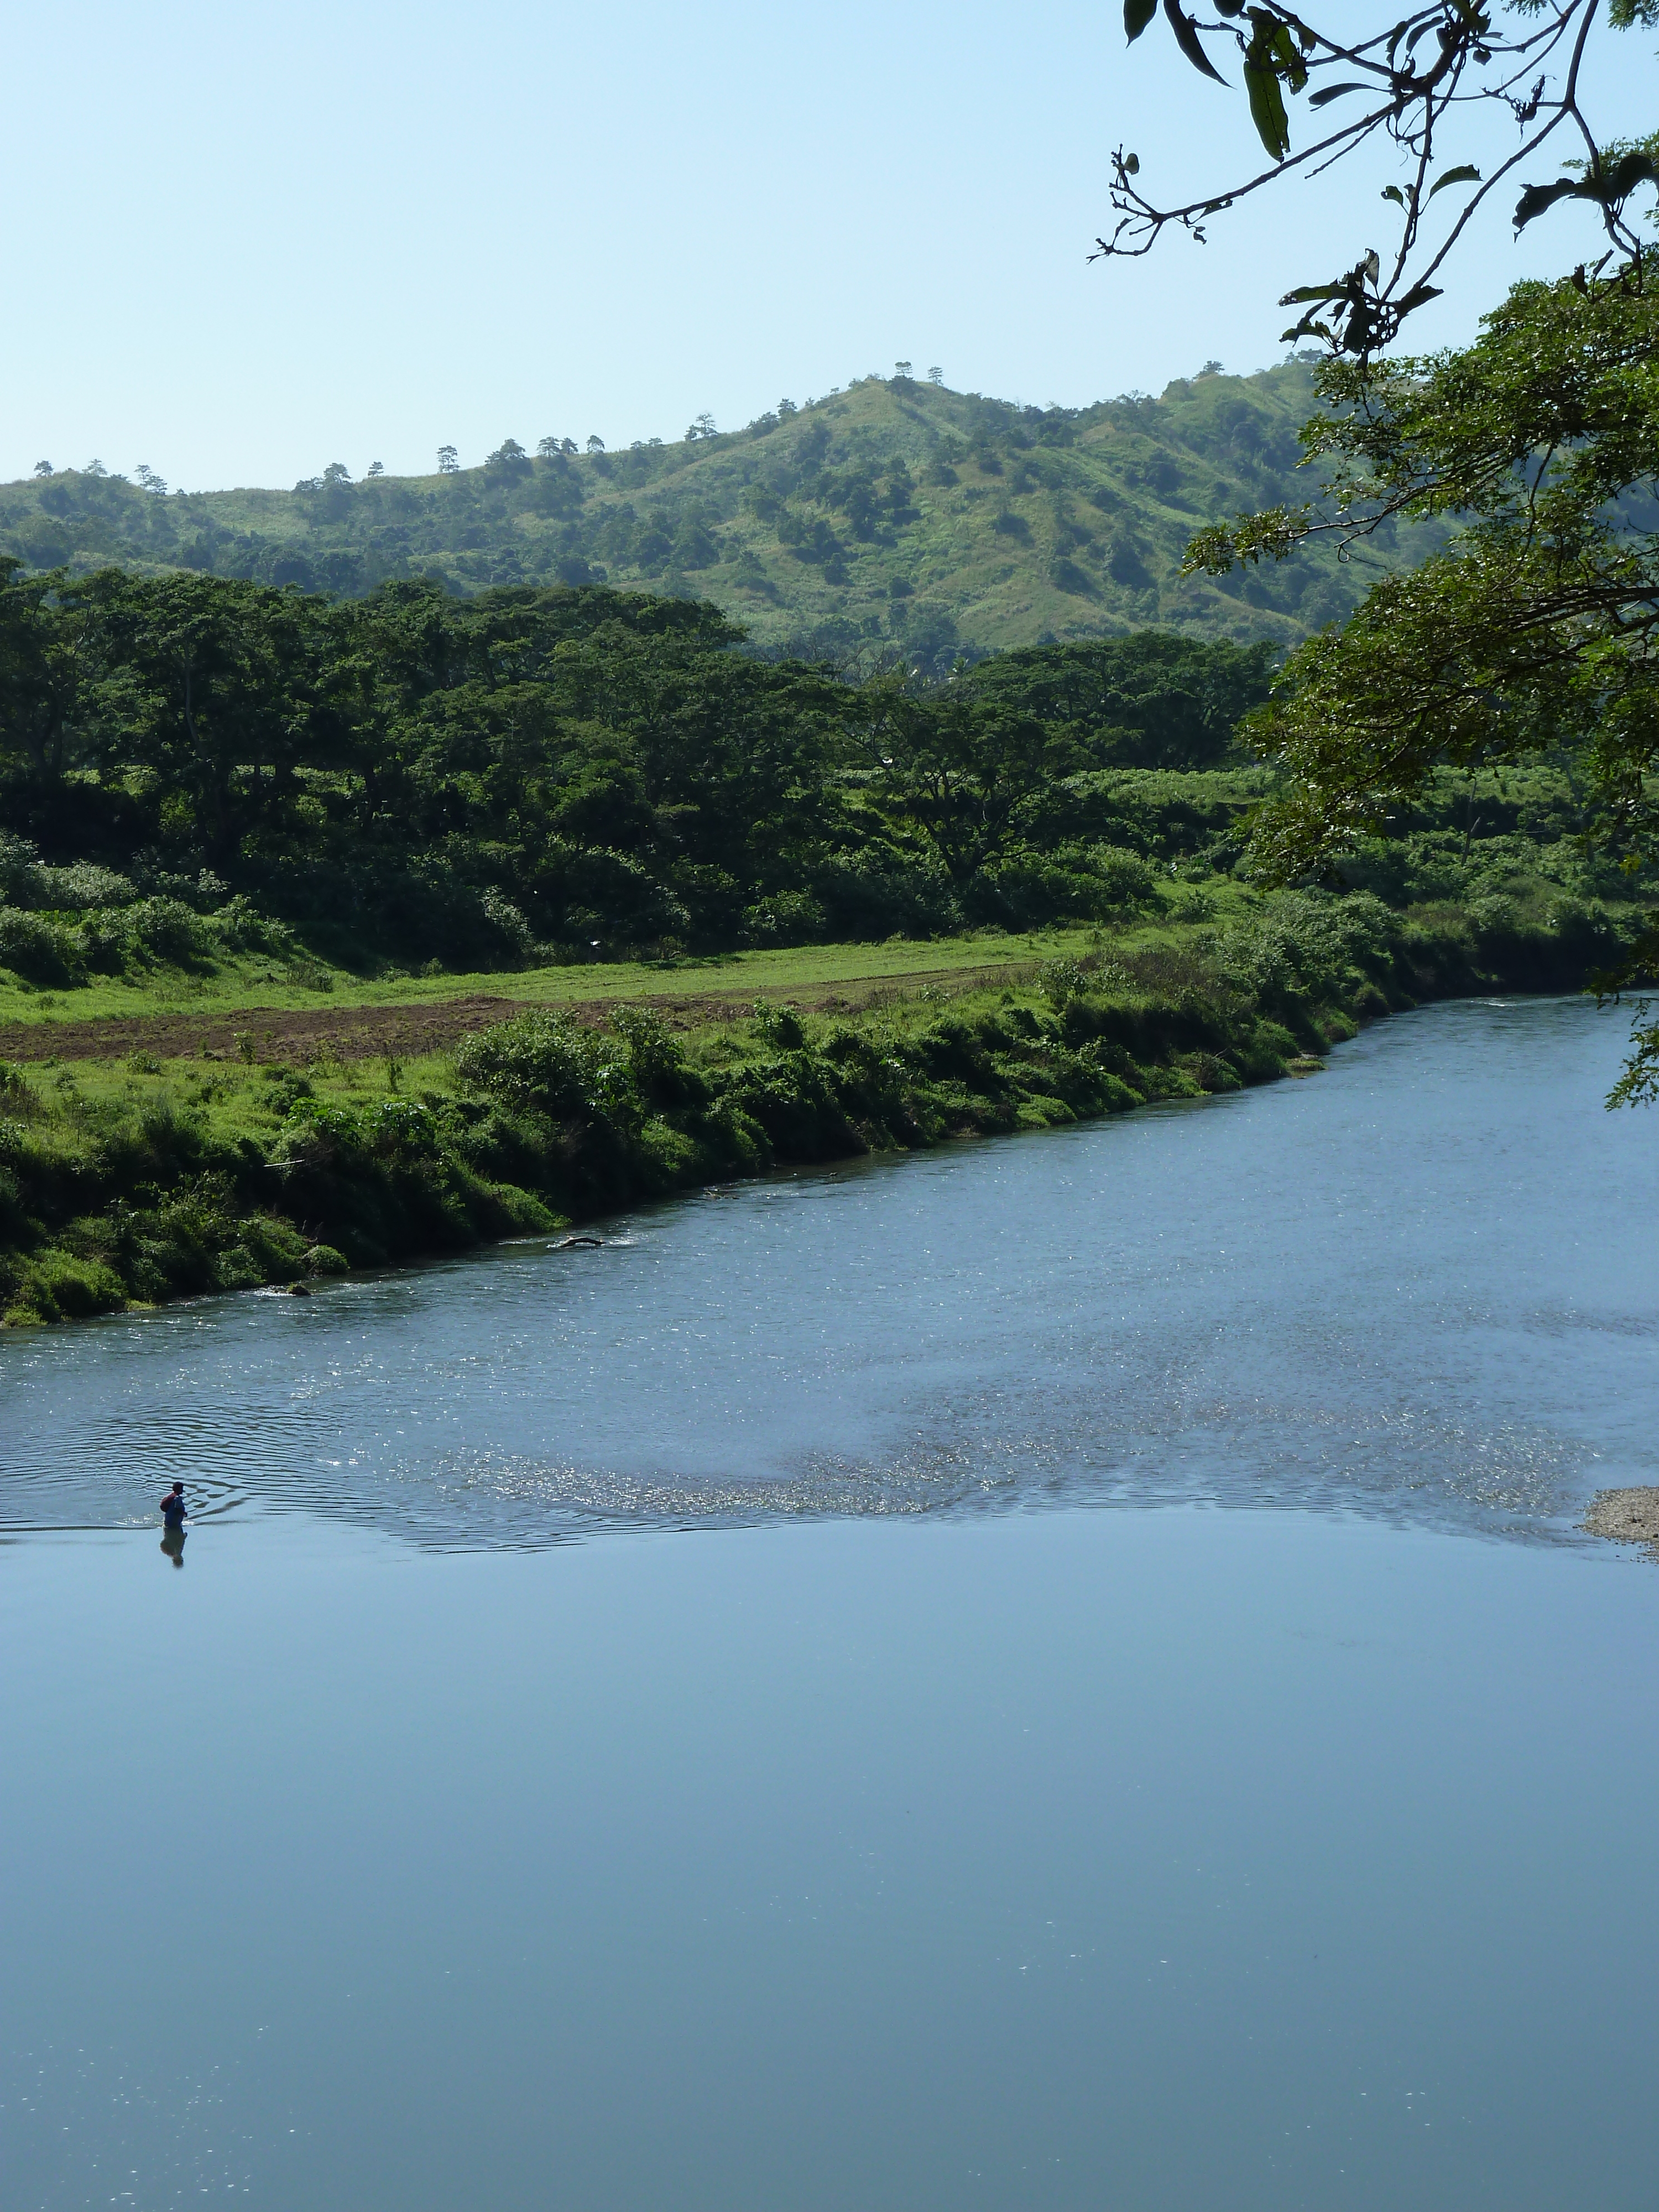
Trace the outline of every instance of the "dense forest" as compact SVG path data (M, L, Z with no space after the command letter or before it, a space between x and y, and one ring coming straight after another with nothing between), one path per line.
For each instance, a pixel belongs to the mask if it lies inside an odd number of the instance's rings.
M712 605L589 586L504 587L459 600L430 583L395 583L342 602L241 581L107 570L80 581L10 574L0 599L0 968L51 988L246 947L278 949L302 981L307 960L368 972L483 969L1116 919L1158 910L1170 878L1230 872L1243 854L1248 811L1270 780L1237 746L1239 720L1268 693L1272 649L1146 629L1122 638L1012 650L931 682L898 663L852 682L824 665L757 658ZM1348 875L1400 908L1424 901L1634 895L1616 867L1578 851L1587 805L1564 763L1492 777L1443 776L1394 838L1358 853Z
M653 440L607 453L596 440L547 434L531 450L510 436L480 465L460 469L448 448L433 476L405 479L331 463L290 490L171 491L155 473L40 466L33 480L0 488L0 550L34 570L179 569L357 598L389 581L432 578L463 596L507 585L623 585L709 601L744 624L757 648L812 659L902 652L915 669L943 675L959 655L1165 626L1191 635L1291 642L1352 611L1370 577L1431 542L1421 526L1397 543L1393 525L1347 564L1309 550L1281 566L1217 580L1180 576L1182 552L1196 528L1236 513L1310 495L1296 434L1312 403L1310 368L1297 360L1248 378L1206 371L1164 390L1076 409L1013 405L896 374L797 406L787 400L740 431L719 433L706 417L672 445Z
M1146 828L1121 788L1121 770L1205 768L1229 759L1239 716L1267 692L1270 650L1158 634L1007 653L935 685L896 668L850 684L821 665L757 659L714 606L592 586L499 589L465 601L415 582L339 603L246 582L107 571L81 582L12 577L0 590L4 697L0 962L44 983L122 967L143 943L186 945L197 916L232 932L280 921L331 960L484 967L653 949L721 949L1105 915L1149 896Z

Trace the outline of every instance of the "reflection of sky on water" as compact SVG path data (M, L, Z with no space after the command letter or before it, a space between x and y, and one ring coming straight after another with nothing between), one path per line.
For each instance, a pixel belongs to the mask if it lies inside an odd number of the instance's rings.
M1575 1001L1458 1003L1391 1019L1338 1052L1322 1078L1078 1128L741 1187L631 1215L600 1252L522 1245L415 1273L325 1285L307 1303L256 1294L0 1346L0 1519L13 1528L118 1525L152 1516L161 1486L184 1475L200 1517L252 1502L343 1515L435 1545L544 1543L601 1520L667 1522L912 1510L1079 1498L1332 1504L1497 1527L1539 1527L1601 1486L1656 1479L1647 1401L1658 1340L1645 1239L1657 1176L1650 1124L1601 1109L1623 1041L1623 1024Z

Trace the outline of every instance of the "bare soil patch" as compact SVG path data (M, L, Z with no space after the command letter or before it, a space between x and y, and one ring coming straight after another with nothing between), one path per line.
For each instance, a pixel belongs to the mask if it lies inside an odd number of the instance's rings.
M1037 963L1027 962L983 968L942 969L809 988L746 985L726 993L646 992L619 998L573 1000L476 994L458 999L362 1006L245 1007L191 1014L106 1017L80 1021L58 1018L0 1027L0 1061L119 1060L143 1053L160 1058L240 1058L244 1037L260 1062L303 1062L325 1047L344 1060L438 1053L495 1022L542 1006L597 1025L623 1003L650 1003L672 1027L685 1029L738 1018L760 996L808 1012L862 1011L933 986L960 990L1030 980Z
M1659 1562L1659 1486L1643 1486L1598 1492L1591 1501L1582 1525L1587 1532L1616 1541L1644 1544L1651 1558Z

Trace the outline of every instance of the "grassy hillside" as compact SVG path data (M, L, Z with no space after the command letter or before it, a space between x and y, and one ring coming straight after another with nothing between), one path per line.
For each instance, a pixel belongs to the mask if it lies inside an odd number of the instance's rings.
M188 569L354 597L389 579L431 575L464 596L503 584L606 582L708 600L743 623L758 646L842 658L900 648L923 671L942 673L957 653L1105 635L1158 623L1201 636L1291 640L1348 612L1375 569L1309 551L1267 574L1181 581L1176 572L1186 540L1202 524L1313 489L1297 467L1296 429L1311 409L1310 370L1297 362L1247 378L1212 374L1081 410L1023 408L895 376L769 413L740 431L590 453L549 438L533 456L509 439L486 465L419 478L373 477L355 484L337 467L288 491L250 489L178 495L88 468L0 487L0 549L35 568ZM1397 549L1385 533L1368 557L1391 563Z

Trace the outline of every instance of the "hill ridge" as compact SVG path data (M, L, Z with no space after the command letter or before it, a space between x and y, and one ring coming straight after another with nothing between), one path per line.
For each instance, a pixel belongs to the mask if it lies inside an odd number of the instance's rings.
M478 467L352 481L338 463L286 492L261 487L175 494L88 468L0 486L0 550L32 568L193 569L350 597L397 577L432 576L461 596L506 583L600 582L710 600L745 626L758 648L844 657L870 649L903 651L917 666L939 671L958 653L1114 635L1155 623L1205 637L1267 638L1282 645L1349 612L1370 577L1318 550L1304 550L1279 568L1216 580L1178 575L1182 550L1195 528L1243 509L1310 496L1295 432L1313 405L1310 368L1295 360L1244 377L1214 371L1081 409L1024 407L901 376L869 379L798 407L787 401L734 433L696 426L678 445L645 441L610 453L547 439L532 456L510 438ZM1384 566L1421 553L1415 537L1382 532L1370 554Z

